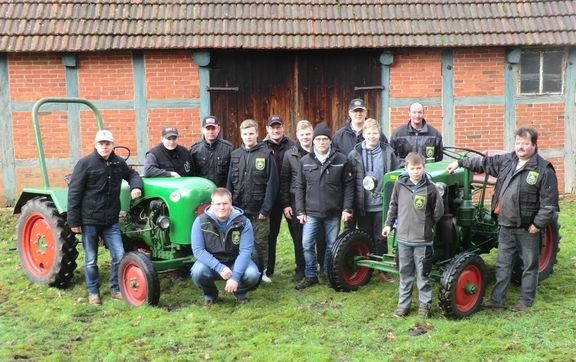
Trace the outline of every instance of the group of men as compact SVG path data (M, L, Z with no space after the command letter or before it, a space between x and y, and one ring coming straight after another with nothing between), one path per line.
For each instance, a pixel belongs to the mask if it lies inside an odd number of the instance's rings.
M406 155L414 152L437 161L442 159L442 135L426 121L422 105L416 102L410 106L408 122L394 131L389 142L381 130L379 122L367 118L368 109L362 98L350 101L348 121L333 134L325 123L318 123L314 129L310 122L303 120L296 125L296 143L285 135L284 120L276 114L267 119L265 140L258 142L258 123L250 118L240 124L241 146L236 149L220 136L221 124L215 116L207 116L202 121L202 138L188 149L178 144L179 133L175 127L163 127L161 143L147 152L144 167L145 177L169 177L200 176L211 180L218 186L212 197L212 204L194 223L191 235L193 253L197 260L191 270L192 281L203 291L205 305L211 305L219 299L214 279L226 280L226 291L234 294L239 303L246 303L246 293L261 280L270 284L275 268L276 244L282 217L286 218L294 246L296 289L302 290L319 283L318 268L320 264L320 279L326 280L328 264L324 262L339 233L341 219L347 228L359 227L367 231L376 242L377 252L386 253L387 246L382 223L382 199L362 188L363 176L372 176L380 181L385 173L403 166ZM112 199L117 198L121 179L129 181L133 198L141 197L142 181L112 150L114 140L110 132L105 130L97 133L94 153L84 158L76 165L70 186L68 222L74 232L84 234L83 242L86 253L86 276L90 304L100 304L96 251L98 235L104 239L112 253L112 271L110 277L111 298L119 298L117 268L122 253L118 225L119 206ZM94 202L95 195L106 191L109 198ZM498 306L504 304L501 291L492 304ZM482 165L456 164L480 170ZM532 297L522 301L528 307L534 302ZM392 281L390 276L381 273L381 280ZM537 223L538 231L544 226L543 221ZM505 203L517 201L508 196ZM538 163L541 174L546 167ZM536 137L528 140L536 145ZM495 168L486 166L486 173ZM549 208L556 205L536 205ZM510 276L503 272L502 279ZM510 181L503 188L509 188Z

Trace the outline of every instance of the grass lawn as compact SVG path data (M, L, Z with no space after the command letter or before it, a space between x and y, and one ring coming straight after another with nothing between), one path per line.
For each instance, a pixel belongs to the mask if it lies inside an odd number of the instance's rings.
M11 209L0 209L0 348L0 360L93 361L184 361L207 360L223 361L238 360L271 361L431 361L576 361L576 200L568 199L561 202L561 250L554 274L540 285L535 306L522 313L482 311L467 319L457 321L444 319L437 304L437 286L434 293L433 317L425 322L415 316L399 319L392 316L396 305L398 283L384 284L375 279L355 293L339 293L322 285L302 292L296 291L291 280L293 267L292 243L284 226L279 239L277 269L272 282L249 294L250 303L238 306L231 296L224 296L224 301L208 309L201 306L202 296L188 277L182 280L171 274L161 275L161 298L159 307L132 308L123 302L110 300L107 279L109 272L107 251L101 248L100 258L103 307L87 305L81 251L72 287L62 290L32 284L20 271L14 238L16 217L11 216ZM417 337L409 333L412 327L423 323L428 332ZM513 306L518 299L519 287L511 286L508 305ZM489 255L485 255L491 279L493 277L495 250Z

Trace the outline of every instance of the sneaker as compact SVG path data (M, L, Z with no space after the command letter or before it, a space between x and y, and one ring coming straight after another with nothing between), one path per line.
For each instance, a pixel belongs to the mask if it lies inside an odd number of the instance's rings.
M431 305L427 304L420 303L419 306L418 312L418 316L425 318L430 318L431 314Z
M123 297L120 291L113 291L115 292L111 292L111 299L118 300L123 300Z
M306 277L294 288L297 290L302 290L310 287L314 285L319 283L319 281L317 277Z
M397 317L404 317L410 314L410 310L409 308L397 307L396 311L394 312L394 316Z
M263 269L265 270L263 271L261 280L266 283L271 283L272 281L272 280L267 274L267 269Z
M394 282L394 278L388 273L386 272L380 271L378 276L381 282L390 283Z
M94 305L102 305L102 303L99 295L97 294L90 294L88 297L88 303Z
M513 308L513 312L520 312L526 309L527 308L529 308L530 307L521 302L518 302Z
M298 283L303 280L305 276L303 271L296 271L294 275L293 280L294 282Z
M492 309L498 311L504 311L505 309L505 307L494 302L490 300L482 304L482 307L485 309Z

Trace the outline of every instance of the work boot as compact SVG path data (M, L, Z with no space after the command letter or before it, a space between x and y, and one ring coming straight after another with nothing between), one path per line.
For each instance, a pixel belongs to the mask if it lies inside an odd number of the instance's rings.
M410 308L397 307L397 308L394 314L392 314L396 317L403 317L407 316L410 312Z
M382 271L380 271L378 276L380 280L381 281L387 283L391 283L395 280L394 279L389 273Z
M122 295L120 291L113 291L115 292L111 292L111 299L118 300L123 300L123 299Z
M418 312L418 316L428 319L431 315L431 305L422 303L420 303L419 306Z
M521 302L518 302L513 308L513 312L520 312L526 309L527 308L529 308L530 307Z
M294 288L297 290L303 290L312 286L319 283L319 281L317 277L316 276L314 277L306 277Z
M97 294L90 294L88 297L88 303L94 305L102 305L102 303L99 295Z
M496 311L500 311L500 312L505 310L505 307L494 302L490 300L482 304L482 307L485 309L491 309Z

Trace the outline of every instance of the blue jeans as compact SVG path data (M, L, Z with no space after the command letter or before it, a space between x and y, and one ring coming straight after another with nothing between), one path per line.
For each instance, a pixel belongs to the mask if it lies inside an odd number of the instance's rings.
M97 263L98 255L98 244L99 236L101 236L110 252L111 258L111 266L109 283L111 292L115 292L119 291L118 276L118 267L121 259L124 254L123 244L118 223L109 226L99 225L82 225L82 240L85 256L85 278L89 294L99 294L99 272Z
M497 261L496 264L495 283L490 300L498 305L504 306L506 303L506 296L514 265L517 255L521 257L524 266L521 281L521 285L520 302L527 306L532 306L535 299L538 280L540 243L541 233L530 234L525 228L517 228L501 227L499 232Z
M216 300L219 294L218 289L215 284L215 280L222 280L220 274L201 262L196 261L191 268L191 277L195 285L203 292L205 300ZM240 300L246 298L246 293L254 287L258 282L260 277L260 273L256 264L251 259L239 282L237 290L234 294L236 298ZM230 269L234 270L234 266Z
M316 245L318 233L322 230L321 226L324 225L325 239L326 244L324 261L322 270L322 274L326 277L328 269L328 256L332 249L333 244L338 236L340 227L340 217L328 217L324 218L308 216L303 228L303 238L302 242L303 246L305 262L305 277L315 277L317 274L317 268Z

